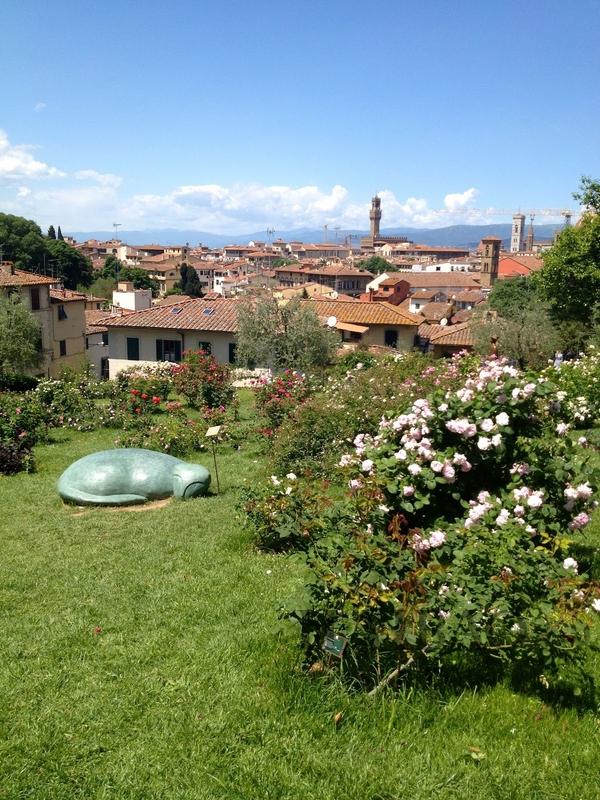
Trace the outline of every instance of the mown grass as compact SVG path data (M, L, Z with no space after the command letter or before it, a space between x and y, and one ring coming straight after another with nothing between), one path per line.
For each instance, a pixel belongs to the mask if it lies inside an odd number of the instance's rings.
M239 452L224 444L219 453L222 494L145 511L88 510L82 513L64 506L54 491L57 477L74 458L112 445L115 433L60 433L55 443L37 448L38 473L0 479L0 798L64 800L76 798L302 800L382 800L440 798L559 800L600 798L600 715L557 709L503 686L474 688L463 692L390 691L372 699L348 691L331 679L311 678L300 672L295 641L274 635L278 605L302 578L291 560L257 552L236 508L241 487L263 473L264 460L255 444L248 441ZM588 541L600 539L599 519ZM211 467L209 453L196 459Z

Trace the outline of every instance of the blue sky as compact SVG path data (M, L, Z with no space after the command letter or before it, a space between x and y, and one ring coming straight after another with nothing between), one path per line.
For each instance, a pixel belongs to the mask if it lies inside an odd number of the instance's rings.
M49 5L38 0L4 0L1 14L0 209L73 230L108 228L116 220L128 228L175 227L237 234L271 225L280 229L306 226L365 227L370 196L382 193L385 225L437 226L466 221L503 220L493 209L574 207L571 195L583 173L600 177L600 4L596 0L464 1L460 2L385 0L375 3L306 0L302 2L155 0L90 3L68 0Z

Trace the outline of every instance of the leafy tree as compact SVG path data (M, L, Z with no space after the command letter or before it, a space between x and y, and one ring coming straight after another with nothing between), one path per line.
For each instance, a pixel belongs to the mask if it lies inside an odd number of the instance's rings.
M289 265L298 265L298 261L295 259L282 257L274 260L272 264L272 268L278 268L283 267Z
M19 296L15 294L8 296L0 296L0 374L18 374L27 369L38 366L42 360L42 349L41 328L36 318L23 304Z
M195 268L184 263L180 267L180 269L182 274L180 282L182 293L191 297L202 297L203 293L198 274Z
M573 198L586 208L600 214L600 182L594 180L589 176L582 176L580 183L580 188L578 192L573 193Z
M371 256L370 258L362 260L357 263L357 267L375 274L380 274L386 272L395 271L395 266L381 256Z
M50 225L47 232L47 238L50 239L56 239L56 232L53 225Z
M47 255L46 240L42 235L41 230L35 222L15 215L0 213L0 246L2 250L2 259L15 262L16 268L24 270L34 270L43 267L45 254Z
M512 359L521 367L543 368L562 345L561 333L550 315L548 306L538 299L534 299L526 305L511 307L510 316L502 316L498 313L487 310L481 311L474 317L473 332L476 351L488 356L496 347L499 355Z
M539 300L536 283L529 277L523 276L516 276L495 282L488 298L488 305L502 317L507 318L519 317L531 304Z
M112 300L112 292L116 287L116 283L115 279L98 276L89 287L79 287L77 288L87 292L95 296L103 298L108 300Z
M600 293L600 214L584 214L578 226L563 229L552 248L543 254L543 267L533 276L541 296L549 302L552 313L558 320L579 320L587 324L591 322Z
M248 300L240 304L238 315L238 362L247 365L254 364L270 366L276 370L294 369L304 371L331 363L339 343L339 333L323 326L310 302L303 302L296 298L280 306L274 298L266 296L253 301Z
M69 289L75 289L78 285L89 286L93 279L93 270L91 261L77 250L62 240L46 239L46 248L56 270L65 287Z
M58 240L63 241L64 239L60 226L58 226L57 235L57 237L56 237Z
M126 266L113 254L108 254L104 262L104 265L99 274L104 278L110 278L115 279L121 276L122 271Z
M155 297L156 296L160 288L157 280L150 277L148 273L143 268L129 267L124 267L119 274L119 280L132 282L135 289L150 289Z

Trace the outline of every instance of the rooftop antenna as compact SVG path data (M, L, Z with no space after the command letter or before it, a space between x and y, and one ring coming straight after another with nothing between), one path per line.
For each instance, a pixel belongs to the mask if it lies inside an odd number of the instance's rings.
M272 227L269 227L266 229L266 233L269 241L275 232L275 229Z

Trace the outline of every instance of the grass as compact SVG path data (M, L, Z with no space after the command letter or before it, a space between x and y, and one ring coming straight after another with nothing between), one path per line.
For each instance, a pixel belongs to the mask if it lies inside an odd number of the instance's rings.
M143 511L77 510L63 506L55 492L56 478L73 459L113 444L115 433L60 433L57 442L37 449L38 473L0 479L0 653L0 797L55 800L103 798L135 800L394 800L402 798L567 800L599 798L600 716L571 710L555 711L540 700L498 686L455 693L402 691L371 698L348 692L334 681L301 674L295 641L275 636L277 606L294 588L301 577L290 559L257 553L236 509L241 486L263 474L263 459L252 441L237 451L222 445L219 457L222 494ZM203 453L197 460L211 468L211 457Z

